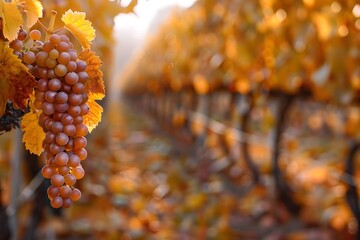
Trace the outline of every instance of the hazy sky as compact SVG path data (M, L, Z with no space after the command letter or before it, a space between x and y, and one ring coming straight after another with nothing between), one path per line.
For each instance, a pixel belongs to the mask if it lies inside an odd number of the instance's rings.
M135 14L120 14L115 19L115 36L118 42L116 46L115 62L112 82L119 80L120 75L122 70L126 65L134 54L141 48L146 40L146 36L149 30L149 27L154 28L154 23L159 24L168 16L164 16L164 12L171 13L171 11L164 11L164 9L169 9L176 6L184 8L190 7L196 0L140 0L135 10ZM129 0L122 0L124 5L128 4ZM110 89L116 89L114 84Z

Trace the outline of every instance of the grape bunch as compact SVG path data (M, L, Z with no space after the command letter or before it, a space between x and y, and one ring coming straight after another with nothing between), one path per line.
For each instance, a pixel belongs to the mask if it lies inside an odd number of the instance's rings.
M66 208L71 206L72 202L80 199L81 195L81 191L73 186L77 180L83 178L84 172L81 163L87 156L87 152L85 148L87 144L86 136L88 132L88 128L83 122L83 117L89 113L88 98L84 85L89 77L85 70L87 66L85 61L78 59L77 53L69 39L66 35L52 34L47 41L41 42L41 32L37 30L33 30L28 34L34 45L27 51L19 51L19 47L22 46L22 40L27 37L22 35L18 39L12 42L11 44L14 51L28 67L37 80L37 85L35 89L35 96L34 107L42 112L39 118L39 124L43 129L45 133L45 138L43 142L43 154L46 160L46 164L42 169L42 176L50 179L51 185L47 191L51 206L55 208Z

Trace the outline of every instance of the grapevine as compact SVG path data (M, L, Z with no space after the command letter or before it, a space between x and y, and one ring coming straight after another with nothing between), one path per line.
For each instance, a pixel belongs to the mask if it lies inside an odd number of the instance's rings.
M0 1L2 14L1 23L2 36L1 40L2 56L1 67L4 68L4 77L8 85L2 87L9 92L2 92L0 104L0 115L5 116L5 105L27 110L23 118L21 125L24 132L23 141L27 149L44 159L44 165L41 171L44 178L50 179L51 186L46 190L52 208L69 208L74 201L78 201L81 197L81 191L73 185L85 175L81 162L87 158L86 146L87 142L86 135L100 122L102 109L95 101L103 98L105 93L100 66L102 61L90 50L91 42L95 36L95 31L89 21L85 19L85 13L68 11L63 14L61 19L66 26L53 30L57 11L52 11L48 29L39 19L42 15L42 5L38 0L27 6L24 2L18 6L20 10L15 9L13 4ZM78 41L84 50L79 53L74 46L74 41ZM14 16L6 15L10 9L15 12L16 21L7 21L10 19L14 20ZM7 131L18 124L15 120L9 128L3 129ZM41 29L30 29L37 22ZM65 29L75 37L66 35ZM18 67L7 71L5 67ZM23 82L19 83L20 78L24 78Z

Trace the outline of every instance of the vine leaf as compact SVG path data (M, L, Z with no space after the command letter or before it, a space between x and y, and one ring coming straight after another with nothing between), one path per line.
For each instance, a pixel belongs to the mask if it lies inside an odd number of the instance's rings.
M84 122L88 127L90 133L98 124L101 120L101 116L104 109L94 100L101 100L105 95L105 89L102 77L103 77L103 72L99 69L102 63L99 57L95 55L93 51L86 49L79 55L79 59L84 60L87 64L86 72L88 73L89 77L88 81L85 84L86 93L87 91L89 97L88 104L90 111L87 115L84 116Z
M34 77L28 72L28 68L13 54L13 50L3 41L0 40L0 117L4 114L6 106L6 102L9 100L13 102L14 106L21 109L25 109L28 100L36 84Z
M25 145L26 149L27 149L32 153L38 155L42 154L43 148L42 143L45 138L45 134L42 128L39 126L38 121L39 117L41 113L41 110L35 110L35 109L31 103L30 104L30 112L26 113L23 118L21 126L24 133L23 136L22 141Z
M19 4L23 13L24 13L26 25L27 28L30 28L37 22L38 18L41 18L43 14L43 8L41 2L37 0L17 0L18 6Z
M91 132L98 124L101 120L103 109L90 95L88 102L87 103L90 109L90 112L86 115L84 117L84 123L88 128L89 132Z
M89 76L89 80L85 83L85 88L89 96L95 100L101 100L105 95L105 89L103 79L102 80L103 74L101 70L100 71L100 66L103 64L98 56L96 56L94 52L88 49L86 49L80 54L79 59L80 59L86 62L87 64L86 72L87 72Z
M16 4L13 2L5 2L2 0L0 2L0 17L2 18L3 22L3 33L4 37L8 39L10 41L12 41L17 38L17 34L22 24L22 16L18 9Z
M88 49L90 48L91 41L95 38L95 30L92 26L91 22L85 19L86 15L84 12L76 12L78 11L73 12L72 10L67 10L63 15L61 19L65 24L65 26L78 40L83 47L83 48Z

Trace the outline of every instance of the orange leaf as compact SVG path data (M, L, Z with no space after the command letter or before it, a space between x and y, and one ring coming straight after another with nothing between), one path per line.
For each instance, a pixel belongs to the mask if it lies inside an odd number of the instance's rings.
M86 49L80 54L79 59L86 61L87 65L86 71L89 75L89 79L85 84L86 91L87 91L89 95L92 95L93 100L101 100L105 95L105 89L102 77L103 77L103 74L99 67L103 64L102 63L99 57L95 55L95 54L92 50Z
M0 2L0 18L2 18L3 22L3 35L10 41L12 41L17 38L17 34L22 24L22 18L21 14L18 9L16 4L13 2L5 2L2 0Z
M13 54L13 50L9 48L5 42L0 41L0 117L4 113L6 105L7 100L13 101L14 105L19 108L24 109L36 83L34 77L28 72L28 68Z
M91 132L98 124L101 120L103 109L98 103L96 103L94 99L90 96L88 101L87 103L90 109L90 112L86 115L84 117L84 124L87 125L89 132Z
M76 37L83 47L87 49L90 48L91 41L95 38L95 30L92 26L91 22L85 19L86 15L84 12L76 12L78 11L73 12L72 10L67 10L69 11L65 12L61 19L65 24L65 27Z
M30 113L25 114L22 120L22 129L24 133L23 135L22 142L24 142L25 146L30 152L34 154L39 155L41 154L43 150L42 143L45 138L45 134L43 131L43 129L39 126L38 122L39 116L41 113L41 111L36 111L35 109L31 109Z

